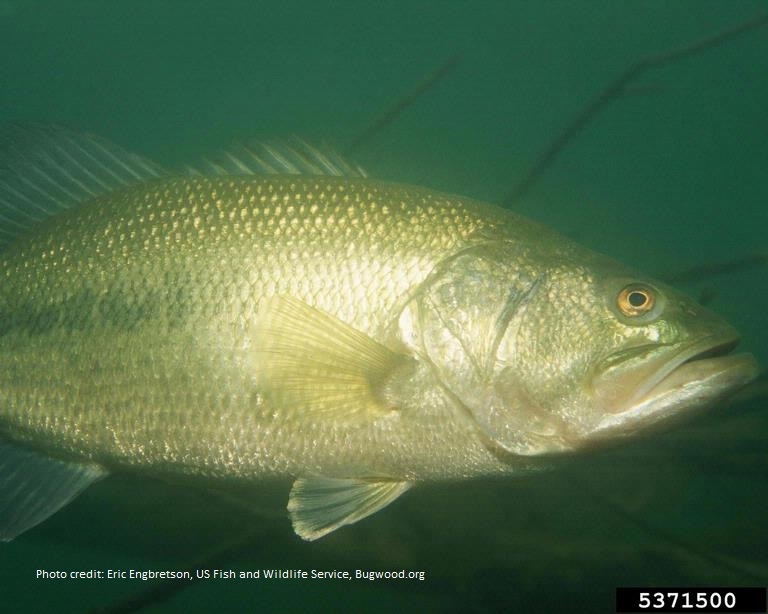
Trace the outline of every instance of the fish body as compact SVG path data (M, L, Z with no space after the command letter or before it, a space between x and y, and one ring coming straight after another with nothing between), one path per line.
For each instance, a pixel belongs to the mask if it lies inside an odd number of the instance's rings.
M723 356L738 336L725 322L681 295L538 224L489 205L424 189L351 176L255 174L238 161L239 176L219 167L209 176L165 173L133 155L84 135L42 130L32 140L22 151L24 162L7 170L6 193L45 203L39 224L19 214L5 216L21 228L0 251L0 424L0 480L17 468L70 486L62 492L9 478L4 491L32 489L39 511L30 511L7 494L0 498L0 528L9 539L43 519L108 471L138 471L160 476L255 483L268 476L295 479L288 506L297 534L312 540L382 508L417 482L515 472L538 466L542 456L633 433L685 409L710 404L754 377L757 369L750 355Z
M252 326L267 298L284 295L318 309L385 346L398 347L398 316L441 261L477 242L477 233L492 232L501 221L478 216L469 203L413 188L331 177L165 179L105 196L60 216L53 224L8 251L1 265L6 282L0 291L5 333L0 360L0 401L5 432L36 446L49 441L51 450L113 466L142 467L153 471L250 478L273 474L298 476L309 472L344 476L352 466L367 464L384 474L426 479L463 476L495 470L500 464L467 433L467 419L424 407L379 411L380 415L359 415L355 407L336 418L295 407L280 407L265 397L259 383L260 361L270 360L259 348L259 331ZM441 421L441 429L424 429Z

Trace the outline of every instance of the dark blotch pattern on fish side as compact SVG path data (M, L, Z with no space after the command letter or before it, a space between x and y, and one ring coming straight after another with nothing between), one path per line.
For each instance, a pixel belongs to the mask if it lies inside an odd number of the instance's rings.
M148 320L159 319L165 322L169 330L183 325L191 311L189 288L179 281L161 290L155 289L138 293L129 288L120 288L101 297L89 290L83 290L57 303L42 304L28 301L12 306L0 312L0 337L13 333L35 336L49 335L55 328L61 333L90 331L100 327L126 331L135 330Z

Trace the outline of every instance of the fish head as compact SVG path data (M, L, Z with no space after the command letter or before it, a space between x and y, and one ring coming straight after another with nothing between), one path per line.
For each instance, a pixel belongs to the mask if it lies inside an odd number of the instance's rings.
M558 248L547 252L509 243L478 247L458 255L439 272L416 300L421 350L447 395L473 420L489 444L516 455L534 455L570 451L629 436L693 410L710 406L749 382L759 371L752 354L731 354L740 337L728 323L687 296L662 283L645 278L607 258L578 247Z

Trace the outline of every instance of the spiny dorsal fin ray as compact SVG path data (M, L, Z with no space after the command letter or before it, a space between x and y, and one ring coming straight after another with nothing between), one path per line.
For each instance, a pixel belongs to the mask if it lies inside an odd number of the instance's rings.
M297 299L285 295L269 298L262 306L254 333L254 366L259 383L266 397L272 405L287 411L308 412L314 416L346 422L368 423L393 411L380 396L381 389L396 370L410 364L407 356L393 352L370 337L336 318Z
M288 140L267 142L250 141L236 144L211 156L204 158L199 166L186 166L187 172L194 175L253 175L276 174L305 175L320 175L354 177L365 177L369 176L362 168L349 162L331 148L326 146L318 148L297 137Z
M296 479L289 496L288 509L294 530L302 539L309 541L315 540L343 526L357 522L387 506L413 486L412 482L380 478L331 478L319 476Z
M43 220L86 201L117 189L166 175L161 167L96 136L67 129L63 127L33 124L11 124L0 130L0 251L19 236Z

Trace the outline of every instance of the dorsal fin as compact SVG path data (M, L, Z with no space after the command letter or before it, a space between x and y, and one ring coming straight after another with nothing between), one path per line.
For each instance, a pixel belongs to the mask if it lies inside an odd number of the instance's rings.
M10 124L0 131L0 252L18 237L43 220L91 199L121 188L168 175L160 166L99 137L57 126L38 124ZM274 174L317 175L368 177L363 169L346 161L343 157L329 148L319 149L298 138L268 143L251 142L243 143L205 159L199 167L186 167L187 174L211 176Z
M16 237L46 218L108 192L165 175L165 171L156 164L98 137L57 126L30 124L11 124L0 130L0 251L12 242Z
M263 142L253 141L236 144L211 156L203 158L201 164L197 167L188 166L186 170L192 175L253 175L276 174L305 175L321 175L355 177L367 177L368 175L362 168L349 162L329 147L318 148L297 137L284 141Z

